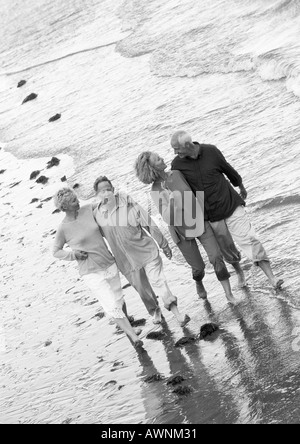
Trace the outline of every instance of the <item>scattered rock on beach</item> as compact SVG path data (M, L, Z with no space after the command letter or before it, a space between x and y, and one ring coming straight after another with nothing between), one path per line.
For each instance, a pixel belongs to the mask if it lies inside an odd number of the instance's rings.
M0 170L0 174L2 174L7 170L2 170L4 169Z
M93 315L93 319L97 318L96 319L98 320L103 319L105 317L105 313L101 311L97 313L96 314L94 317Z
M194 336L187 336L180 339L175 343L175 347L182 347L188 344L193 343L197 340L196 339Z
M67 180L66 176L64 176L61 178L61 182L66 182Z
M52 341L46 341L45 343L45 347L49 347L52 343Z
M52 214L57 214L61 212L61 210L57 209L53 211Z
M56 158L57 157L52 157L52 158L47 164L47 169L54 167L54 166L58 166L60 163L60 159Z
M40 200L37 198L33 198L31 202L29 203L32 204L37 202Z
M132 327L136 327L145 326L146 322L146 319L142 318L143 319L132 320L134 321L130 322Z
M215 324L211 323L209 323L203 325L200 330L200 334L199 339L201 340L206 338L206 337L211 335L215 332L219 330L219 326Z
M52 200L52 196L47 198L46 198L41 201L42 202L47 202L51 200Z
M28 82L24 80L20 80L22 81L19 81L17 87L19 88L23 86Z
M41 171L37 170L35 171L33 171L30 176L30 180L34 180L35 179L40 175Z
M158 373L153 375L152 375L146 378L145 377L145 382L147 383L151 383L163 380L164 378L163 376Z
M20 184L22 182L20 181L18 182L17 182L13 184L11 184L9 188L13 188Z
M36 208L40 209L43 208L43 205L41 204L36 207Z
M57 114L55 115L49 119L49 122L53 122L59 120L61 118L61 114Z
M23 101L22 104L26 103L35 99L39 96L38 95L34 93L32 93L26 97Z
M80 184L76 183L73 187L73 189L76 189L80 187Z
M165 333L162 331L154 331L149 333L148 333L146 337L146 339L158 340L162 340L165 336Z
M167 385L171 385L174 386L180 384L184 381L186 380L180 375L176 376L174 376L168 379L167 384Z
M36 181L36 183L42 184L46 184L49 180L50 179L44 176L40 176Z
M192 394L192 389L190 387L184 386L181 386L177 387L174 391L173 389L173 393L174 393L180 396L186 396L190 394L191 392Z

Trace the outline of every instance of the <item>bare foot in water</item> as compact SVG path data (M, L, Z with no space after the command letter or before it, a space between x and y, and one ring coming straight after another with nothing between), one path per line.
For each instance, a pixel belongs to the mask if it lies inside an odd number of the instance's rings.
M189 316L189 315L186 314L184 317L185 318L181 321L180 322L180 326L183 327L189 323L191 319Z
M160 308L158 307L155 311L153 318L153 324L161 324L162 322L162 313Z
M207 292L204 286L202 281L196 281L196 283L197 293L200 299L206 300L207 298Z
M233 305L237 305L238 303L236 299L234 297L232 293L227 293L225 294L227 299L229 303Z
M239 288L243 288L247 286L247 283L244 272L239 263L235 263L233 264L232 264L236 272L238 279L238 286Z
M239 288L243 288L247 287L247 282L244 274L242 271L242 274L238 274L238 286Z
M284 280L282 279L276 279L272 281L271 284L275 290L281 290L282 288L283 283L284 285Z

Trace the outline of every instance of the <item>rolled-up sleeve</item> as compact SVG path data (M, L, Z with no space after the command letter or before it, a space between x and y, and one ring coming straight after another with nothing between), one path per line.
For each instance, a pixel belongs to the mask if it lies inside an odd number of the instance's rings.
M243 181L241 176L238 173L226 160L224 156L219 149L215 147L215 153L217 160L219 168L219 171L227 176L227 177L234 187L238 187L242 185Z

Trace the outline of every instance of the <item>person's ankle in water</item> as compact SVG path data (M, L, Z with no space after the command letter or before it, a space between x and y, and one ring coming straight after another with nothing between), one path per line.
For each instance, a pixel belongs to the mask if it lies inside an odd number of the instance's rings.
M241 267L239 263L235 263L231 265L234 267L234 268L236 272L238 279L238 286L239 288L243 288L247 286L247 283L246 278L244 272Z
M162 313L160 307L158 307L155 311L154 315L153 316L153 323L156 324L161 324L162 322Z
M202 299L206 300L207 298L207 292L203 284L203 281L196 281L196 285L197 293L200 299Z
M257 263L257 264L263 271L267 277L269 281L269 282L275 290L281 290L283 283L284 285L284 280L282 279L276 278L272 271L270 263L268 261L264 260Z
M228 301L229 302L234 305L238 302L236 300L234 297L232 292L230 282L228 278L227 280L221 281L220 282L223 287L224 291L225 291L225 295Z
M170 308L170 310L173 314L174 316L177 320L181 327L185 326L191 319L187 314L183 314L179 312L177 305L173 303Z

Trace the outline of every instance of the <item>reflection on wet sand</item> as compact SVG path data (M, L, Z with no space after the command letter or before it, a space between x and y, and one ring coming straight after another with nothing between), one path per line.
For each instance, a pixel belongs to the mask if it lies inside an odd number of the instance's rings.
M173 334L166 323L162 326L165 335L161 341L165 354L160 353L167 361L170 375L162 374L163 379L149 383L145 382L146 378L159 373L154 361L146 351L139 356L144 381L141 394L146 414L146 423L187 423L191 424L210 423L246 423L297 422L299 417L299 352L293 351L293 332L296 322L299 326L300 316L286 302L252 293L248 290L246 300L237 307L228 308L220 312L214 310L208 301L204 305L210 321L218 323L222 330L206 341L197 341L182 348L176 348ZM180 396L173 393L174 387L167 384L168 377L181 375L185 380L180 384L193 390L188 396ZM195 334L187 327L183 331L186 336Z

